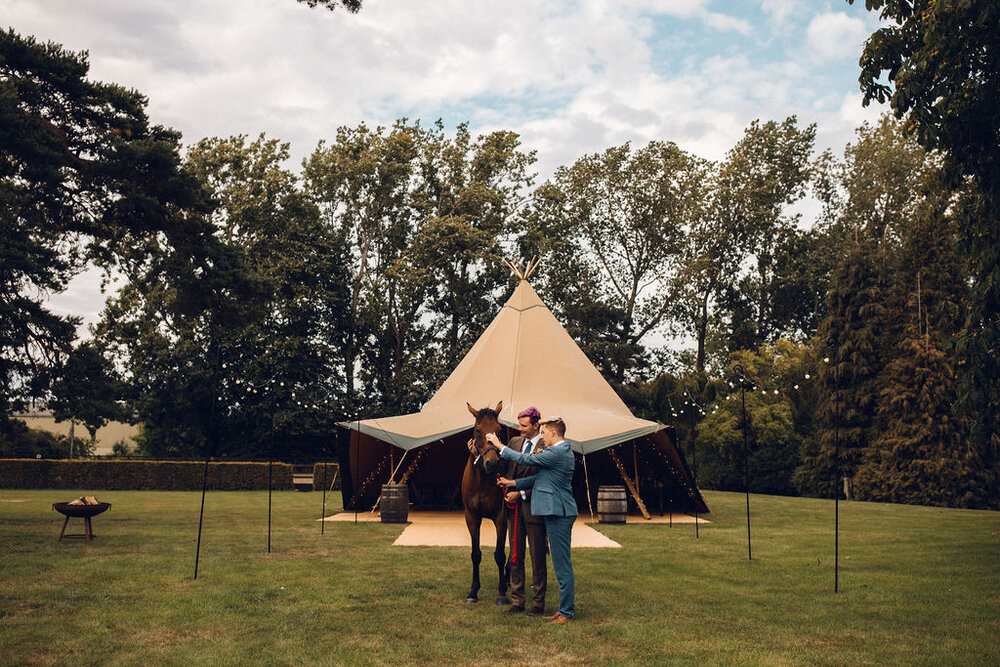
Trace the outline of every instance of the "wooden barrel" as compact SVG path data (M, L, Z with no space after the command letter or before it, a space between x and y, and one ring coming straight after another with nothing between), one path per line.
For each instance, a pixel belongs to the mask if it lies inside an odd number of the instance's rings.
M382 490L380 504L380 514L381 522L386 523L403 523L407 522L408 516L408 489L406 485L394 484L384 484Z
M599 523L626 524L627 508L626 488L622 486L600 486L598 492L597 507Z

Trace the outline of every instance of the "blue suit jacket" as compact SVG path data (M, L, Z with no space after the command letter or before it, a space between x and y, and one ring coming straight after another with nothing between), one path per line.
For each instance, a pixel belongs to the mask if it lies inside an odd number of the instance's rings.
M532 489L531 510L534 515L576 516L578 512L572 493L572 482L575 460L568 441L563 441L536 454L524 454L508 447L503 449L501 457L519 464L538 467L538 473L516 480L516 490Z

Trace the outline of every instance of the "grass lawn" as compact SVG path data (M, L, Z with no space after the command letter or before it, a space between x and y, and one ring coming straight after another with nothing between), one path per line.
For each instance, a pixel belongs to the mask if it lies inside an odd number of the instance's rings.
M600 526L622 549L574 549L578 620L567 626L551 626L538 619L504 616L492 602L497 578L490 553L484 553L481 603L463 603L471 575L467 548L392 547L403 526L328 522L320 535L320 493L277 492L273 495L271 554L267 554L267 492L217 492L208 494L198 581L193 578L200 492L86 492L114 505L94 520L95 541L56 541L63 518L50 505L84 492L0 489L0 663L5 664L331 664L433 663L442 664L576 663L803 664L1000 664L1000 513L851 502L840 504L840 593L833 594L833 501L751 496L753 561L747 561L745 498L740 494L705 492L714 513L696 540L693 525ZM550 566L549 610L554 612L559 590ZM72 519L69 528L78 533L83 520Z

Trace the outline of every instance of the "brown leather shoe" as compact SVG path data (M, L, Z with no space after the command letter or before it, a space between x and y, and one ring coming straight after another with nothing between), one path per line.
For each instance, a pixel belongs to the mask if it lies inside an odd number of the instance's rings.
M531 608L526 612L526 616L532 617L536 617L544 615L544 608Z
M547 621L548 620L554 620L559 617L560 617L560 615L557 611L556 613L545 617Z
M564 624L572 622L574 619L557 614L556 617L549 623L556 624Z
M513 615L524 611L524 606L510 606L504 613L508 615Z

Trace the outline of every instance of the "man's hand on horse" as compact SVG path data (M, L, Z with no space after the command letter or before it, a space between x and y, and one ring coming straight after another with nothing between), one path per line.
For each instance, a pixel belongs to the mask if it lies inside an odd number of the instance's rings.
M501 476L498 480L497 485L504 487L512 487L516 485L515 481Z
M486 442L496 447L499 451L503 450L504 446L499 439L495 433L486 433L485 438Z
M507 503L512 504L521 499L520 492L516 491L510 491L505 494L505 499Z
M474 453L475 452L474 445L474 441L473 439L469 439L467 443L467 447L470 453Z

